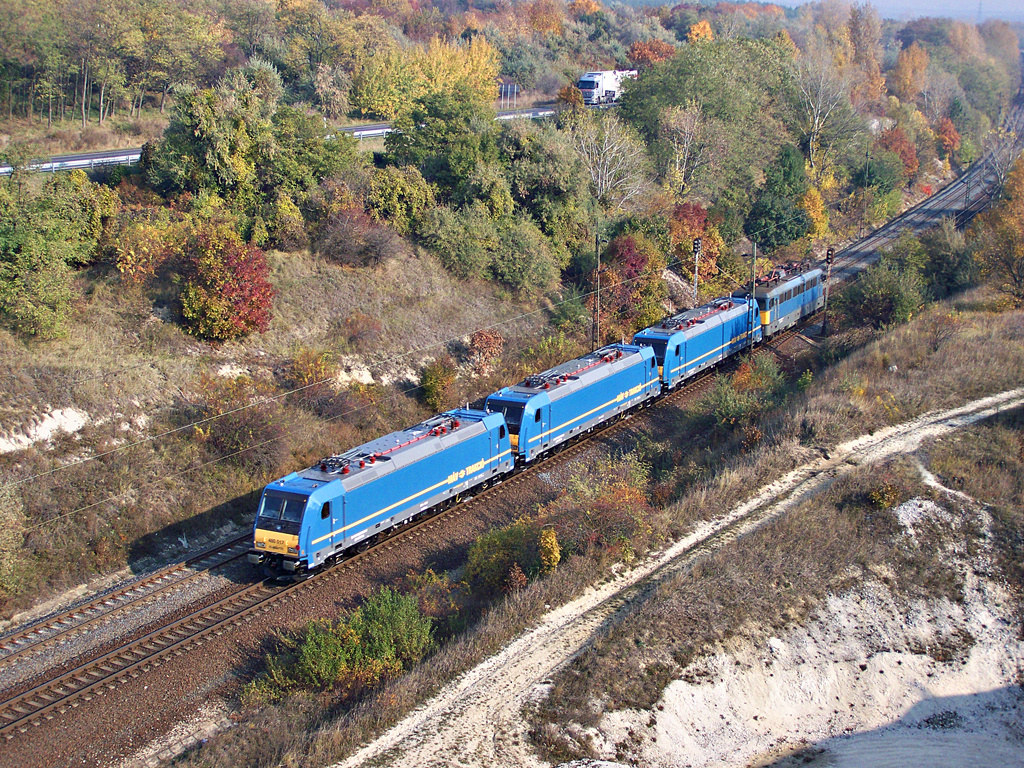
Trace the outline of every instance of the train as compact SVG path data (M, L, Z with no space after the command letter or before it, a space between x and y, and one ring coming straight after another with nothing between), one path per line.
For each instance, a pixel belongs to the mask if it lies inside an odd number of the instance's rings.
M771 274L726 296L674 315L635 334L631 343L613 343L529 377L486 397L483 409L461 408L440 413L416 425L383 436L266 484L255 516L249 562L277 576L302 576L351 553L365 550L385 534L468 498L567 446L613 420L627 417L696 375L794 325L823 307L823 270L802 265L776 268Z

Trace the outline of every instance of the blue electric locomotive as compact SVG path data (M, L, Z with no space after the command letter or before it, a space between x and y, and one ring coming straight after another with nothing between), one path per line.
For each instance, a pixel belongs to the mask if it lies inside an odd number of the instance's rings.
M782 330L793 326L804 318L821 309L824 304L823 272L817 268L793 274L779 268L766 278L759 280L754 290L754 297L760 308L760 320L764 337L768 338ZM733 298L749 298L749 288L734 292Z
M339 552L368 545L378 533L405 523L431 508L452 503L463 495L491 484L513 468L512 446L505 422L500 414L460 408L441 414L413 427L386 435L339 455L328 457L312 468L285 476L265 486L254 527L254 547L248 561L264 564L277 571L298 572L317 567Z
M612 344L528 378L519 384L504 388L486 398L486 409L503 414L511 436L517 463L531 462L566 441L657 396L661 390L653 351L648 347L623 344Z
M686 379L751 345L761 341L761 322L755 307L746 298L720 298L702 306L682 312L636 334L632 343L652 348L658 363L662 384L667 389L673 389Z

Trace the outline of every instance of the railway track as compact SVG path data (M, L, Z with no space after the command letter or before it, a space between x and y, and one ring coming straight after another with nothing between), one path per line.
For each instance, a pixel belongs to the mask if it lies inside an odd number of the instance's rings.
M281 600L290 599L326 579L340 577L366 559L391 549L407 538L417 536L475 508L476 503L498 492L498 487L523 481L541 467L548 469L570 460L588 448L594 435L611 436L636 422L617 420L558 448L548 458L460 503L394 531L368 551L345 558L305 580L287 585L265 582L244 586L234 593L174 621L97 658L91 660L0 703L0 735L8 739L76 707L125 680L150 671L170 655L180 655L236 624L263 612ZM131 585L0 639L0 669L28 653L71 633L80 632L114 612L176 587L202 573L245 555L250 537L244 536L186 562L169 567ZM862 266L876 260L878 251L907 228L915 232L932 225L950 210L959 223L989 205L995 174L983 163L897 219L837 254L833 280L841 282L849 278ZM707 390L715 377L710 370L646 407L662 408ZM800 332L796 328L783 332L763 346L774 351ZM1024 125L1024 109L1019 103L1012 116L1014 125Z
M205 551L184 561L165 567L127 585L108 592L14 631L0 638L0 671L31 653L41 651L56 641L80 634L91 626L115 613L179 588L213 570L244 557L251 537L247 534Z
M236 624L268 610L281 600L292 598L326 579L339 577L360 565L365 559L390 550L407 538L416 537L459 516L473 511L477 504L508 487L525 481L542 468L548 470L573 459L591 446L591 439L596 436L611 436L633 424L630 420L616 420L563 446L543 460L455 505L394 531L366 552L354 554L313 575L304 581L283 585L268 581L242 587L238 591L136 639L117 649L91 660L0 703L0 736L9 739L75 708L108 690L114 690L120 682L149 672L170 655L179 655L199 646L212 635L222 634ZM709 371L645 407L662 408L683 398L696 396L710 387L715 374ZM72 627L61 628L61 617L56 617L45 624L56 632L35 642L36 646L61 634L73 631ZM69 619L79 611L97 607L114 598L111 594L66 614ZM92 623L107 614L101 612L85 621ZM19 634L22 638L31 636L34 626ZM139 596L122 603L125 607L143 598ZM132 590L127 588L115 594L126 597ZM185 566L181 564L164 570L169 573ZM165 574L158 572L151 579L158 581ZM239 539L224 546L236 548ZM32 645L11 653L25 653ZM246 552L249 538L244 536Z

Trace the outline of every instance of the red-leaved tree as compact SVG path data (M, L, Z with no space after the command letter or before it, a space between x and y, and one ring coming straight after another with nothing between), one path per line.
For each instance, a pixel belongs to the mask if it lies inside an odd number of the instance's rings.
M190 225L181 243L182 271L187 281L181 293L182 313L186 329L197 337L220 341L239 337L254 331L264 332L270 323L272 302L275 292L268 280L269 270L265 255L259 248L244 243L234 228L227 223L196 219Z
M904 172L908 180L913 179L917 172L919 164L916 154L916 149L914 145L901 128L895 127L882 132L876 142L876 146L894 153L901 158L904 168Z

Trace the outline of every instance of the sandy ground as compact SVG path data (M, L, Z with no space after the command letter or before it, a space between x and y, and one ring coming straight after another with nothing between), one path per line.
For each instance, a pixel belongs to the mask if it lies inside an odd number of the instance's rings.
M652 724L651 712L606 715L597 738L610 746L630 729L640 733L638 751L641 764L673 766L772 764L794 764L898 766L1024 765L1019 689L1013 687L1024 659L1024 648L1010 626L986 606L1008 604L987 579L972 577L965 605L919 605L907 616L880 586L830 601L819 618L760 648L736 648L702 661L712 675L699 685L672 683ZM440 694L337 767L374 766L542 766L529 744L522 707L547 693L549 677L587 644L606 620L634 596L638 587L666 577L716 546L784 512L855 465L878 462L914 450L923 442L1024 403L1023 388L914 420L841 445L825 458L814 458L763 489L754 498L638 566L546 615L537 627L445 688ZM956 635L955 628L967 628L976 641L957 663L941 664L922 650L921 640L939 634ZM908 523L935 510L904 510ZM802 746L808 748L795 757L785 757Z

